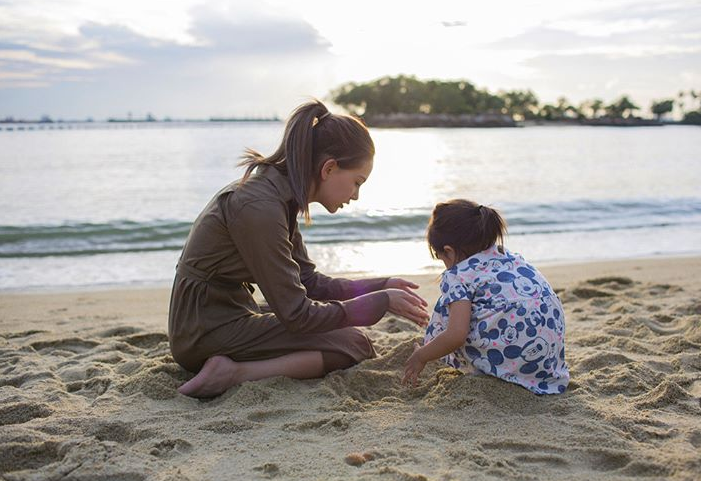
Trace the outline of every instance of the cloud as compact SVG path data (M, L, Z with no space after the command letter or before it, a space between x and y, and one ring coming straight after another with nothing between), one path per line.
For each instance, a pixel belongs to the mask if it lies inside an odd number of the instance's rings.
M200 8L192 11L192 24L188 32L195 41L188 44L144 36L123 25L90 22L82 24L75 35L67 35L53 42L51 50L30 46L29 42L0 43L0 61L6 74L0 78L0 104L7 110L0 115L17 115L23 102L26 115L61 111L67 106L58 97L75 96L77 116L123 114L126 110L166 112L171 115L232 115L249 113L271 115L269 100L282 101L280 93L290 95L289 87L308 95L319 94L314 88L327 79L322 68L333 62L328 43L307 23L298 19L260 13L233 15ZM289 108L283 101L280 108L285 115ZM119 110L115 112L116 102L109 98L118 99ZM311 92L301 86L306 84ZM106 103L112 107L100 107Z
M190 33L194 38L219 51L249 55L281 55L307 53L317 53L327 51L330 45L325 39L321 38L316 30L307 23L298 19L289 18L252 12L245 15L238 14L224 17L218 12L203 8L192 10L195 17Z
M701 78L698 68L701 63L701 50L687 53L675 53L645 56L615 56L602 54L563 55L551 54L536 56L523 63L539 72L539 76L533 79L531 83L535 91L546 101L552 101L558 96L568 92L571 101L579 101L589 98L598 97L610 101L623 94L628 94L646 110L652 100L675 95L678 90L686 87L680 83L679 75L683 73L698 82Z
M552 50L565 49L590 45L592 38L584 36L571 32L548 27L536 27L514 36L504 38L488 44L484 45L486 48L495 49L518 50Z

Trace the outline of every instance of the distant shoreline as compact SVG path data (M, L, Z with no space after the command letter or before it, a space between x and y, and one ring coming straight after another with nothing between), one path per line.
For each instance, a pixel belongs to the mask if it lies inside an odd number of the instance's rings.
M369 127L384 128L420 128L427 127L460 128L472 127L477 128L508 128L530 126L565 125L633 127L675 125L682 122L670 121L664 121L634 117L625 118L607 117L602 117L591 119L579 119L573 118L554 120L545 120L539 119L519 121L515 120L509 115L497 114L414 114L394 113L396 114L376 115L367 117L363 119Z
M653 119L631 118L625 119L615 118L543 120L539 119L533 120L517 121L507 116L482 114L476 115L437 115L417 116L413 114L394 114L386 116L378 116L362 119L368 127L392 129L403 128L505 128L551 126L586 126L641 127L673 125L690 125L681 121L658 121ZM60 120L51 122L31 120L9 122L0 120L0 131L29 130L59 130L112 128L173 127L192 126L190 125L207 126L252 123L282 123L281 119L236 119L214 118L207 120L188 119L180 120L160 120L152 121L140 120L64 121Z

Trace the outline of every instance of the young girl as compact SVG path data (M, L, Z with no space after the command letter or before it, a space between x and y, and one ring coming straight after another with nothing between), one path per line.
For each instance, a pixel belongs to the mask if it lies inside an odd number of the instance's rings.
M426 331L423 348L416 344L414 352L406 362L403 382L416 384L418 376L427 362L441 358L448 365L459 368L470 364L480 371L524 387L537 394L563 393L570 379L565 359L564 334L564 312L559 299L542 274L520 256L502 248L507 225L497 211L470 201L458 199L438 204L433 211L428 228L428 243L433 257L443 261L447 269L442 276L441 293Z

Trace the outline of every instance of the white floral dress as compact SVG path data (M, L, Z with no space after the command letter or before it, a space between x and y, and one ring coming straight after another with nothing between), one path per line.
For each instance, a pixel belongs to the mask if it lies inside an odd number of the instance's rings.
M426 331L424 343L429 343L448 327L448 304L462 300L472 301L472 310L469 335L464 345L441 360L451 366L461 368L470 364L482 372L522 386L537 394L557 394L565 391L570 377L565 358L565 319L561 302L542 274L519 255L506 250L502 253L495 245L462 261L444 272L441 283L441 293Z

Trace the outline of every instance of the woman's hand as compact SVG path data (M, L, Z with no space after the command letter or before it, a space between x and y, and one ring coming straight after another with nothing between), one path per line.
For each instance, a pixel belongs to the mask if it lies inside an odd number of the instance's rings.
M391 277L386 281L385 286L386 289L401 289L420 300L421 304L425 307L429 304L425 300L412 291L412 289L418 289L420 286L410 281L400 278L395 277Z
M392 288L385 290L389 297L389 311L395 314L406 318L412 321L421 327L425 327L428 323L429 315L425 308L425 302L419 296L401 289Z
M418 343L414 343L414 350L412 354L405 363L404 370L404 376L401 383L404 385L410 384L416 387L418 383L418 377L427 363L421 359L421 348Z

